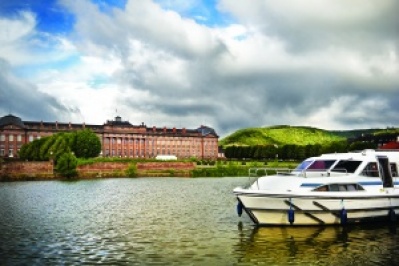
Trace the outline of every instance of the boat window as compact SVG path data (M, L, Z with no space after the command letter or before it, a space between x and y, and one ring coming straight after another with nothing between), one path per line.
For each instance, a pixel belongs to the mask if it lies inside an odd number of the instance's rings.
M312 191L322 192L326 191L335 192L355 191L364 191L364 189L361 185L357 184L331 184L327 185L323 185L316 188Z
M329 184L329 191L339 191L339 185L335 184L331 184L330 186Z
M294 171L302 171L306 169L313 161L311 160L306 160L304 161L300 164L298 165Z
M348 184L350 185L347 185L347 190L350 191L356 191L356 186L352 184Z
M361 175L371 177L379 177L379 173L378 169L377 164L376 162L371 162L367 164L367 165L362 172Z
M318 187L313 190L314 191L328 191L328 186L327 185L323 185L323 186Z
M335 165L333 169L330 170L337 172L350 173L354 173L361 163L361 161L345 160L341 160Z
M396 163L392 163L390 164L392 177L398 177L398 172Z
M326 170L330 168L335 162L335 160L316 160L306 169L311 170Z

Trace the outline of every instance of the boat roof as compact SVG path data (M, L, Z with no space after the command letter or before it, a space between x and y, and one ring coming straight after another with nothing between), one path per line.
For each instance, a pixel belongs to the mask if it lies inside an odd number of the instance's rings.
M317 157L312 157L311 159L346 159L346 160L350 159L354 159L363 160L366 158L371 158L375 159L376 156L386 156L392 161L399 161L399 151L383 151L367 149L367 150L358 151L354 151L346 153L334 153L322 154L321 156Z

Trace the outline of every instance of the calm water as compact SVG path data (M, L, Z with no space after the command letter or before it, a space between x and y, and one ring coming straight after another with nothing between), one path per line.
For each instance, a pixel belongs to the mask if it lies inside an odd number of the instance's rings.
M110 179L69 182L56 181L0 183L0 265L79 265L90 264L129 265L279 265L399 265L399 237L396 233L396 228L383 223L377 226L331 227L298 227L269 227L255 228L248 217L237 217L235 207L236 203L232 192L233 188L246 182L247 178L201 178L195 179L173 178L141 178L137 179Z

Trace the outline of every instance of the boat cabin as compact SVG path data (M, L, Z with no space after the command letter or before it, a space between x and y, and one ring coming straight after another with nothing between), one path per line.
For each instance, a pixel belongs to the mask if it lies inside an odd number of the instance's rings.
M373 177L382 177L384 174L384 170L383 165L386 164L392 177L398 177L398 166L399 160L398 153L394 156L389 156L388 152L381 153L373 151L364 151L360 153L343 154L325 154L319 157L314 157L307 159L300 164L299 164L297 168L293 170L293 173L299 173L305 177L322 176L324 171L324 176L336 176L344 174L356 174L360 176ZM384 175L388 175L387 171Z

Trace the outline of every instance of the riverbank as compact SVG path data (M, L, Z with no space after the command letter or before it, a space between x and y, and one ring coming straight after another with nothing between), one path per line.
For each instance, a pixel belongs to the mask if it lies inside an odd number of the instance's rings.
M118 177L168 177L172 176L177 177L191 177L191 171L195 169L196 166L194 162L117 162L93 162L93 163L77 166L77 179L84 179ZM43 162L11 161L1 163L0 170L0 181L22 181L45 180L52 180L65 179L65 178L56 173L53 161Z
M84 162L76 167L77 175L76 179L84 179L130 177L213 177L236 176L248 176L248 169L254 167L295 168L297 162L279 162L275 161L265 162L220 161L204 162L182 161L139 161L120 159L121 160L104 161L106 160ZM57 174L53 161L41 162L19 161L13 161L0 162L0 182L15 181L54 180L67 179Z

